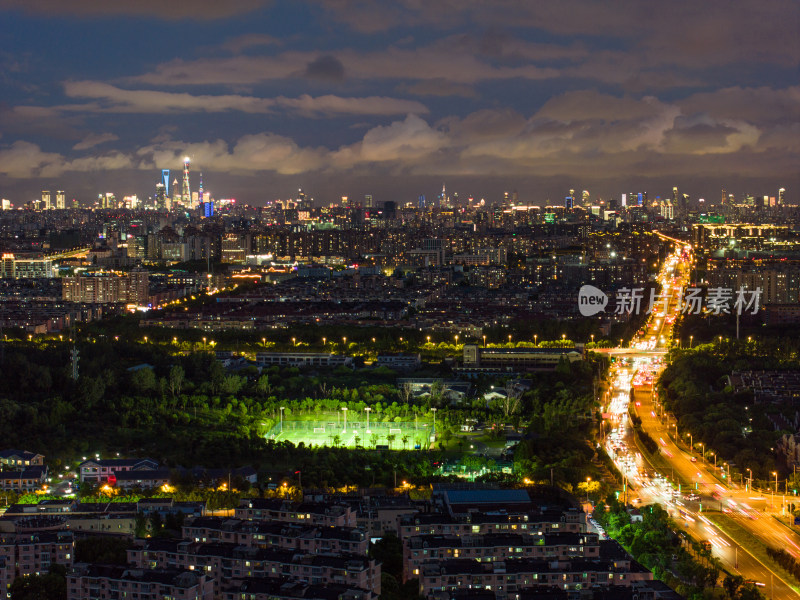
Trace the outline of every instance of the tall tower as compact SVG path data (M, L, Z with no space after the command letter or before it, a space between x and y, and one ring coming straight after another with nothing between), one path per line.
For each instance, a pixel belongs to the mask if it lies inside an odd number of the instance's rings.
M191 204L191 196L189 176L189 171L190 159L187 155L184 159L183 180L181 197L182 195L182 201L185 207L189 207Z
M51 195L50 191L42 191L41 200L41 210L49 210L51 207Z
M56 209L66 209L65 193L62 189L56 192Z
M198 196L198 206L204 203L204 194L203 179L202 172L200 172L200 178ZM195 208L197 207L192 207Z
M783 206L785 201L785 188L780 188L778 191L778 195L777 202L778 206Z

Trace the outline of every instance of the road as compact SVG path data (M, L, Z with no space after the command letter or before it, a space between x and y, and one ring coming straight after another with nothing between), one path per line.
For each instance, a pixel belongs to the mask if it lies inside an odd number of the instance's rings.
M672 516L697 539L710 541L713 555L732 571L740 573L745 579L758 582L767 597L796 599L800 595L785 581L712 523L704 513L714 510L733 518L738 525L770 546L786 549L800 562L800 535L775 519L771 513L780 510L780 500L751 492L743 483L738 486L722 475L725 464L715 466L702 458L702 443L693 441L687 433L683 440L673 419L661 413L661 407L654 404L653 387L664 365L663 356L671 343L673 323L678 312L678 298L688 279L690 256L679 258L675 255L667 260L659 277L664 292L669 298L668 307L654 309L646 325L632 341L629 348L618 348L606 351L617 359L611 371L611 384L604 399L604 428L606 449L631 485L626 500L645 503L658 502L665 506ZM642 427L659 446L658 456L649 462L638 450L628 418L631 388L634 390L634 410L642 422Z

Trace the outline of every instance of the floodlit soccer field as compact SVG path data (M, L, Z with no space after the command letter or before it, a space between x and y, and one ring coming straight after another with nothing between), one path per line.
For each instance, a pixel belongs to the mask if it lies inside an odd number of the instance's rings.
M342 421L327 420L323 421L289 420L284 419L282 424L276 424L267 435L267 439L273 439L277 441L289 441L295 444L302 442L307 446L332 446L353 448L358 447L369 448L388 448L394 450L426 449L430 447L433 428L429 422L370 422L368 430L365 422L349 422L345 425Z

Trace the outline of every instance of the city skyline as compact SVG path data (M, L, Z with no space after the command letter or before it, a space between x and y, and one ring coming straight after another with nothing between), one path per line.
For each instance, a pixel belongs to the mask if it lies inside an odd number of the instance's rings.
M675 184L695 198L717 199L720 189L771 195L784 186L790 203L800 185L798 136L800 87L797 82L800 47L796 39L800 9L791 1L694 5L685 1L662 6L625 1L599 6L583 1L545 8L517 2L473 4L470 9L444 2L422 8L411 0L387 6L355 2L239 2L222 7L203 2L180 9L143 1L130 8L85 1L70 3L0 1L4 17L0 50L5 96L0 115L0 195L19 205L47 190L66 189L71 197L90 198L104 191L153 195L160 169L179 170L185 154L204 172L207 190L257 206L303 187L325 204L343 194L373 194L376 200L411 201L442 186L481 198L516 189L525 199L561 198L569 188L589 189L595 196L614 197L626 189L648 190L665 198Z

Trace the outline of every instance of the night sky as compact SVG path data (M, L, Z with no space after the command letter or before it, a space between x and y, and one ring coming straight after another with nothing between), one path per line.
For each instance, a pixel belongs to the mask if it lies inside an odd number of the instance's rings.
M372 193L376 200L409 201L421 193L433 195L446 183L449 191L496 200L506 191L518 190L520 199L538 204L574 188L604 197L638 190L666 197L675 184L695 198L717 201L722 186L731 192L776 195L778 187L787 187L787 201L800 203L800 3L796 0L738 1L413 0L377 1L229 0L0 0L0 195L18 205L39 195L41 189L66 189L68 198L92 199L100 192L152 196L162 168L180 169L183 155L192 157L194 189L202 169L206 191L254 204L289 196L301 186L319 202Z

